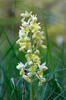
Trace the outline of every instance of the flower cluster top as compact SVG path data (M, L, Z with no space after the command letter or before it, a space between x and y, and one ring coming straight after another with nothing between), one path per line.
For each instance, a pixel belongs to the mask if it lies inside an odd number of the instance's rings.
M40 85L44 82L45 82L45 78L43 76L43 72L49 68L46 67L46 63L45 62L42 64L41 64L39 55L40 51L38 49L40 46L45 48L46 46L43 44L44 40L44 33L45 32L41 31L40 23L36 22L39 20L37 20L37 16L32 14L32 12L28 13L29 12L25 11L26 12L21 14L22 19L21 20L21 24L19 32L19 39L17 40L17 44L21 45L20 46L19 50L21 51L25 51L26 53L26 55L25 56L27 61L24 65L21 61L17 66L17 69L20 70L20 75L22 75L22 76L26 81L30 82L34 79L38 78L39 82L39 86Z

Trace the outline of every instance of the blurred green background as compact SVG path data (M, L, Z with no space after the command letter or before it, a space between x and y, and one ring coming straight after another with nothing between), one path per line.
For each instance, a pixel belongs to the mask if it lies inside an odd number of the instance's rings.
M44 29L44 21L46 17L48 35L49 37L49 43L51 46L51 52L54 68L52 68L50 63L47 56L47 52L45 51L41 48L39 48L40 50L40 54L41 60L42 62L47 61L47 65L49 69L49 71L45 73L45 76L49 76L49 81L48 81L41 86L40 89L37 85L37 82L35 82L35 100L66 100L66 42L66 27L65 29L66 23L66 0L0 0L0 100L21 100L22 96L22 89L23 91L22 83L22 79L19 74L19 72L16 68L16 65L21 61L25 63L26 61L24 52L19 52L19 48L17 44L16 46L16 41L18 38L18 34L20 23L20 14L24 12L26 11L24 10L31 11L35 14L37 14L39 20L41 24L43 29ZM24 96L25 100L31 100L29 99L30 93L30 83L29 85L26 81L24 87L25 88L25 92ZM52 76L54 72L55 73L55 77L53 80Z

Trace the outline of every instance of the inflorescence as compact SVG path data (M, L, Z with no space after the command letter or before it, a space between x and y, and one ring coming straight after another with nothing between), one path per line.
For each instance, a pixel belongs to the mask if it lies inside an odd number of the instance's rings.
M45 39L44 34L44 33L45 32L41 31L40 23L37 22L37 16L32 14L32 12L28 13L29 12L25 11L26 12L21 14L22 19L21 20L21 24L19 32L19 39L17 41L17 45L18 43L20 47L19 50L21 51L25 51L26 53L26 55L25 56L27 61L24 65L22 62L18 63L17 68L19 71L20 69L20 75L22 75L22 76L26 81L31 82L33 79L38 78L39 82L39 86L40 85L44 82L46 81L44 77L43 76L43 72L48 69L46 66L46 65L45 61L42 65L41 63L39 55L40 52L38 48L41 47L47 48L46 47L43 43L44 43L44 37Z

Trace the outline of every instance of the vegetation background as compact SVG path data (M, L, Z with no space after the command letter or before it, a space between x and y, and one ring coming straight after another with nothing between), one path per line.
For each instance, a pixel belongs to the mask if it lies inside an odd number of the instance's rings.
M45 31L47 47L48 47L46 52L42 48L38 48L40 49L40 52L41 62L45 61L47 62L48 70L49 71L44 74L47 78L47 81L40 87L39 88L36 81L34 85L35 95L35 100L66 100L66 42L66 27L65 29L66 24L65 19L66 21L66 0L0 0L0 100L21 100L22 96L22 90L25 90L24 96L24 100L30 100L30 84L26 82L25 82L23 87L22 82L22 78L19 74L19 72L16 68L16 64L17 65L19 61L21 61L25 63L26 59L25 58L25 53L21 52L19 52L18 48L19 48L17 44L16 46L16 41L18 38L18 34L20 23L20 13L24 12L25 10L30 11L34 12L33 13L38 15L38 18L41 23L42 27ZM47 28L46 26L47 24Z

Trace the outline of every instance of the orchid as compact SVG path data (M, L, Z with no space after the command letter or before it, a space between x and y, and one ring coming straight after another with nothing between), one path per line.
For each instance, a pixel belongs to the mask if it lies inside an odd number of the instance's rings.
M19 71L20 69L20 76L21 74L24 79L25 80L29 82L33 82L31 81L35 79L32 78L37 78L39 81L39 85L40 85L47 80L45 78L43 75L43 72L48 69L46 66L46 65L45 61L42 65L41 62L40 58L39 56L40 52L38 48L41 46L41 47L46 48L46 46L44 44L44 40L45 36L44 38L44 33L41 29L40 23L36 22L39 20L37 20L37 16L32 14L32 12L28 13L30 12L25 11L25 13L22 13L21 16L22 17L21 20L21 24L19 32L19 39L17 41L17 45L18 43L20 47L19 50L21 51L25 51L26 53L26 55L25 56L27 61L26 64L21 63L23 62L18 63L17 67L16 67ZM26 73L25 71L26 69Z

